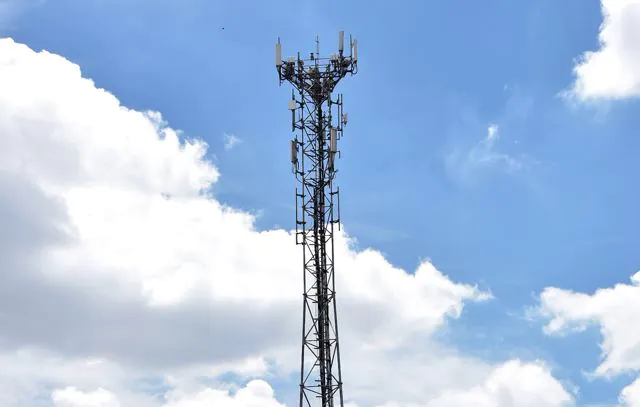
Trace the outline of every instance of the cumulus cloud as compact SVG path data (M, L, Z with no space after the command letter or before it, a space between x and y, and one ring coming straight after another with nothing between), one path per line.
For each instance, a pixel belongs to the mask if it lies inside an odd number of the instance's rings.
M455 407L462 406L485 407L558 407L574 405L574 397L566 391L562 385L549 373L549 369L543 363L524 363L516 359L495 367L488 372L480 384L468 387L452 390L446 390L436 397L426 402L416 403L408 403L388 402L377 407Z
M552 377L548 370L544 365L537 363L523 363L519 361L512 361L497 367L491 371L482 384L462 391L448 391L427 403L427 407L453 407L465 405L480 407L557 407L573 405L573 398L556 379Z
M52 395L52 399L55 407L121 407L121 405L114 394L101 388L90 392L83 392L74 387L66 387L68 388L55 390Z
M179 390L172 390L165 395L162 407L207 407L211 406L222 407L284 407L284 405L277 401L273 390L269 384L262 380L252 380L244 387L232 393L232 388L209 388L193 393L186 392ZM122 405L115 394L101 388L93 391L82 391L73 386L53 391L52 396L54 407L121 407Z
M244 387L232 394L229 389L207 389L195 394L183 394L179 392L172 392L167 396L167 400L163 407L206 407L210 406L225 407L286 407L276 400L274 392L271 386L266 382L262 380L252 380Z
M611 99L617 99L640 96L640 0L601 0L603 19L599 34L600 46L598 50L585 52L574 68L574 73L576 78L570 93L582 100L588 100L604 98Z
M621 393L619 399L620 404L621 402L621 407L640 407L640 379L636 379L633 383L624 388Z
M231 371L247 379L274 374L286 377L298 368L301 294L301 253L291 232L284 230L256 230L253 216L220 203L208 192L220 173L206 158L206 144L167 127L159 113L134 111L122 106L115 97L82 77L80 68L59 56L35 51L5 38L0 41L0 218L6 220L0 233L0 362L0 380L7 406L25 405L26 397L42 400L42 391L49 391L58 406L92 402L155 407L160 405L139 382L153 379L155 392L164 395L166 406L197 406L203 403L244 407L256 405L279 406L268 384L255 380L236 392L203 381ZM418 402L438 396L444 389L459 390L477 385L494 368L489 364L457 353L434 341L431 334L450 319L459 317L466 303L487 300L491 295L471 285L454 282L426 261L412 274L393 266L375 249L356 250L353 238L341 232L336 241L338 299L345 378L353 398L367 406L383 402Z
M546 288L540 296L540 312L550 320L544 329L547 334L563 334L574 331L582 331L591 325L599 327L603 338L601 346L603 359L602 363L594 371L599 375L609 376L640 369L640 333L637 328L640 324L640 272L631 276L631 284L618 284L613 287L600 289L593 294L579 293L557 288Z
M542 364L538 363L525 364L519 361L511 361L494 369L486 379L483 384L462 392L448 392L427 404L428 407L454 407L464 405L470 405L480 407L526 407L553 406L557 407L573 405L573 398L555 378L550 374L548 369Z

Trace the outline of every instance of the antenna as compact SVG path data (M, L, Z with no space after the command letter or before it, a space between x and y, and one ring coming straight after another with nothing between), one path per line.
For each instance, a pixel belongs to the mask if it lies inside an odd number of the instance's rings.
M297 106L297 102L296 101L292 91L292 98L289 102L288 107L292 114L292 131L295 131L296 120L295 111Z
M291 140L291 163L295 166L293 167L297 167L297 161L298 163L297 156L298 149L297 147L297 143L295 140Z
M334 171L335 154L336 156L337 150L337 129L335 128L331 128L330 131L330 138L329 159L329 168Z
M352 42L353 53L352 56L353 61L357 63L358 55L358 48L357 39L353 39Z
M282 53L280 39L279 37L276 45L276 49L275 56L276 66L279 67L282 65Z
M306 60L292 58L283 63L276 63L280 84L289 81L295 92L289 104L293 119L292 131L297 132L291 143L291 160L296 178L301 188L296 188L296 243L303 246L303 277L304 284L299 407L343 407L343 389L336 303L334 253L334 224L340 227L339 190L335 185L336 172L335 159L338 152L337 144L348 118L342 111L342 98L340 94L334 100L333 93L337 85L345 76L357 73L357 44L350 38L350 56L344 56L344 31L339 32L339 52L327 58L321 58L319 52L319 37L316 37L316 53Z
M336 128L331 128L330 131L330 152L332 153L336 153L337 149L337 132Z

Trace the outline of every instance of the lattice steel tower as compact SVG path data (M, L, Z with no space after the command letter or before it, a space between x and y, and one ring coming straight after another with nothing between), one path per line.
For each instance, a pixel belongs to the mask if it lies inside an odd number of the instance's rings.
M343 398L334 274L334 224L340 227L339 210L339 189L334 186L336 176L335 159L339 152L337 145L347 121L347 115L343 113L342 94L333 99L332 94L338 82L348 74L355 74L357 70L357 42L351 39L349 57L344 54L344 31L339 33L339 52L327 58L319 56L319 41L316 39L316 52L310 54L308 59L302 59L300 55L282 60L280 39L276 45L276 64L280 83L289 82L294 88L289 106L292 116L292 131L297 134L291 142L291 160L298 183L296 190L296 243L303 246L304 278L301 369L300 380L300 407L320 406L325 407L343 406Z

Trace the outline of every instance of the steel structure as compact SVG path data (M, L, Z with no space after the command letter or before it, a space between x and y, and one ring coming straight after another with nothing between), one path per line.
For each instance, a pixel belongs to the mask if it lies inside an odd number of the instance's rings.
M342 95L331 96L340 79L357 72L357 42L350 39L348 57L344 51L344 32L340 31L338 53L325 58L319 55L319 42L316 38L316 51L305 60L299 56L282 59L280 39L276 45L276 64L280 83L289 82L293 87L292 98L288 105L292 115L292 131L297 134L291 142L291 160L298 183L296 190L296 244L303 245L304 283L300 384L300 407L320 406L325 407L343 406L343 388L341 367L335 290L334 245L334 226L340 227L339 210L339 189L335 187L336 168L335 160L339 153L337 146L348 118L343 112Z

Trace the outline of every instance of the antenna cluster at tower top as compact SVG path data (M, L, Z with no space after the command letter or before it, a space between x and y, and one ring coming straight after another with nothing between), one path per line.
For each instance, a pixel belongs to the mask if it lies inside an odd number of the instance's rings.
M349 37L349 55L345 55L345 38L344 31L339 31L338 54L332 54L327 57L320 56L319 47L319 40L316 36L316 51L309 54L308 58L302 57L300 53L295 56L290 56L285 59L282 58L282 45L279 38L276 44L275 53L275 63L280 75L280 82L289 81L297 74L301 73L312 74L315 72L331 70L343 76L347 73L357 73L358 47L357 40Z
M279 38L276 47L276 66L279 67L285 64L294 63L297 61L302 61L303 63L312 61L314 62L331 61L335 61L345 57L344 54L344 31L340 31L339 34L338 54L332 54L328 57L321 57L319 54L319 38L316 36L316 52L309 53L309 58L301 58L300 54L299 52L297 58L293 56L288 56L285 62L282 58L282 45ZM357 40L350 37L350 54L346 58L350 59L354 62L357 62L358 49L357 44Z

